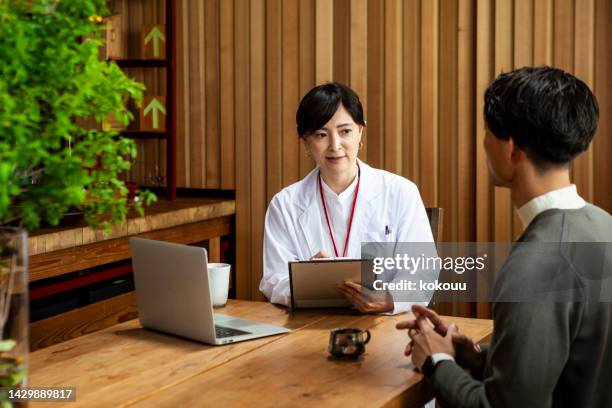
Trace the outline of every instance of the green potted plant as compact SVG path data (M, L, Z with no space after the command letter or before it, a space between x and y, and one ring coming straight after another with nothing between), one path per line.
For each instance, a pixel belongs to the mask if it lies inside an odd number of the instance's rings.
M112 114L125 126L133 117L124 104L131 97L139 105L144 86L127 77L116 64L99 59L99 48L102 44L100 17L107 14L105 0L7 0L0 3L0 227L11 226L0 231L0 322L2 330L0 341L0 387L12 387L24 383L28 349L27 338L28 315L27 302L27 242L24 230L35 229L42 221L55 226L67 211L76 207L91 226L109 229L111 224L124 222L129 208L133 205L142 215L142 207L155 199L153 193L140 191L133 203L127 200L128 191L119 175L128 169L137 152L134 142L100 126L92 130L82 125L85 118L92 118L100 124Z

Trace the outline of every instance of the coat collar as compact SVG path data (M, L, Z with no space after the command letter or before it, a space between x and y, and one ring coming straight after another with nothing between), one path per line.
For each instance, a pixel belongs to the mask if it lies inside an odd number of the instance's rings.
M329 232L323 230L322 216L318 202L319 198L318 183L319 168L315 167L300 183L301 184L295 205L303 211L299 217L299 223L308 244L311 256L324 247L324 240ZM382 191L383 185L381 173L358 159L361 172L360 188L354 219L348 253L356 253L356 246L361 246L361 239L356 238L362 236L364 223L359 221L367 218L372 206L373 201Z
M359 200L363 200L367 202L376 197L382 192L382 183L380 179L380 175L377 170L358 159L361 172L360 176L361 178L360 183ZM304 211L312 207L317 207L319 198L318 187L318 180L319 168L315 167L300 183L301 184L298 195L298 198L295 204L298 208Z

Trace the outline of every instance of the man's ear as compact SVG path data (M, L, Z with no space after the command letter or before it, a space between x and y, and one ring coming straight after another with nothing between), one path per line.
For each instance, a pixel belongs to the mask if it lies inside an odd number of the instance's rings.
M526 152L515 143L514 142L512 138L510 138L509 141L510 145L509 148L511 151L511 161L515 164L517 164L527 159L527 157Z

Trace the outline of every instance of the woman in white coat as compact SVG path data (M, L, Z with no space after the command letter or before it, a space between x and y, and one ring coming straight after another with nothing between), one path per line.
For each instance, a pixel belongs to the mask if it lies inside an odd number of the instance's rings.
M328 83L313 88L301 101L296 117L298 134L317 166L303 179L285 188L274 196L266 212L264 238L264 271L260 286L262 293L273 303L289 305L291 300L288 267L288 261L334 256L361 257L361 242L433 242L432 233L420 195L415 184L400 176L369 166L357 158L365 125L362 106L356 93L344 85L337 83ZM338 290L363 313L397 313L409 310L411 303L395 302L389 292L382 296L355 283L347 282L338 286Z

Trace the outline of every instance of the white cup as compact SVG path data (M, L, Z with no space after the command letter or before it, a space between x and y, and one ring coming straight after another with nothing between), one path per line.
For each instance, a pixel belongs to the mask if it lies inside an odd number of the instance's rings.
M216 307L224 306L227 302L229 287L230 272L231 266L230 264L222 263L208 263L207 265L209 280L209 284L213 306Z

